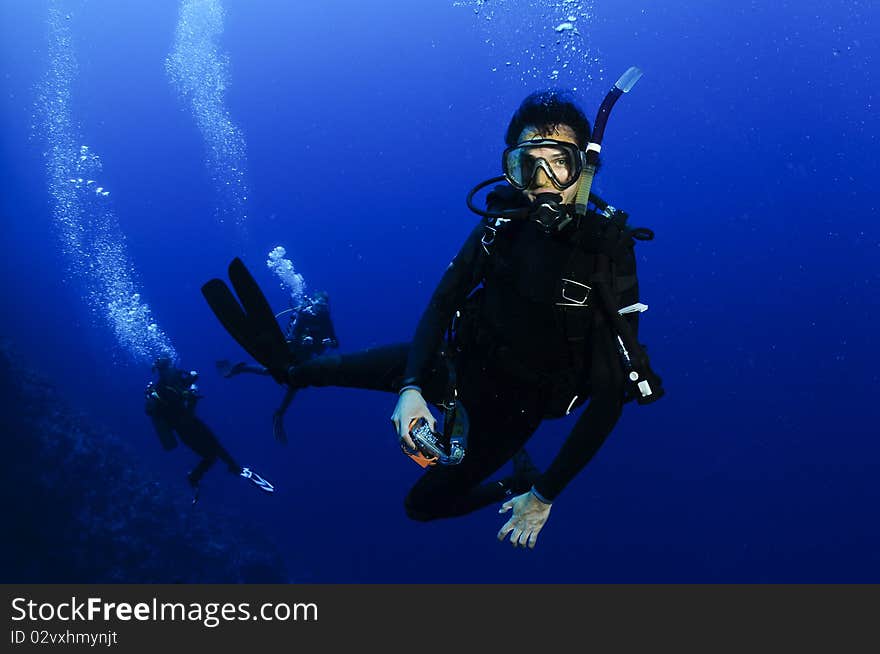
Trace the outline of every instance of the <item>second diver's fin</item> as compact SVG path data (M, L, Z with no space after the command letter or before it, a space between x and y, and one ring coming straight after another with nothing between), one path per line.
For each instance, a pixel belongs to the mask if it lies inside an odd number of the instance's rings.
M273 413L273 435L277 441L283 444L287 444L288 440L283 421L284 413L280 408Z
M238 295L238 300L227 285L220 279L211 279L202 286L202 293L215 315L229 334L258 362L267 368L279 382L283 382L289 362L289 352L284 336L264 295L242 261L236 257L229 265L229 272L232 283Z

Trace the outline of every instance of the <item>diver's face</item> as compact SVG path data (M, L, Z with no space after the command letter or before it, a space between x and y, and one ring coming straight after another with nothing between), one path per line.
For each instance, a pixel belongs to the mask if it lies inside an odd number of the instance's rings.
M578 184L574 184L563 190L558 189L540 166L536 172L529 187L522 192L532 202L540 193L552 193L562 195L562 203L567 204L574 203L577 194ZM573 144L577 147L577 138L573 129L567 125L560 125L551 133L541 132L534 126L526 126L519 136L517 143L539 138L550 139ZM549 159L554 152L550 149L541 148L530 151L534 157L544 157Z

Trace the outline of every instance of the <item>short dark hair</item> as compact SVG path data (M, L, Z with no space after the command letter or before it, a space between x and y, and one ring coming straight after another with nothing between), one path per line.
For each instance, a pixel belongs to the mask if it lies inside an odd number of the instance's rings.
M576 102L570 92L562 89L547 89L534 92L527 96L513 115L506 132L505 141L508 146L516 145L520 135L526 126L535 126L541 134L550 134L560 125L567 125L574 130L578 145L582 149L586 148L591 134L591 126L583 111Z

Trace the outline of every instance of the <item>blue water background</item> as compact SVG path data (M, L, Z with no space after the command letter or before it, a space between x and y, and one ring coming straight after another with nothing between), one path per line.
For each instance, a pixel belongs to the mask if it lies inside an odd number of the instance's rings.
M283 391L264 377L219 378L214 359L243 356L203 302L198 288L241 254L278 308L286 307L285 295L264 263L268 250L282 244L312 290L328 290L343 352L409 339L434 285L474 223L463 199L474 183L496 174L506 121L524 95L550 83L515 74L520 48L510 15L494 34L483 15L450 2L228 2L223 47L230 57L229 111L248 143L249 216L246 240L215 218L217 198L204 165L204 143L169 83L162 64L171 47L177 2L71 1L71 27L79 65L72 103L85 140L103 159L104 175L143 294L186 365L202 371L200 413L234 454L277 484L276 497L265 497L217 469L207 476L200 511L220 511L226 504L251 515L286 552L293 580L316 582L880 582L880 431L877 427L878 213L878 6L871 2L596 2L594 20L578 25L599 60L586 65L577 93L590 118L616 77L634 64L645 76L618 104L606 130L602 170L593 190L657 233L654 242L638 244L642 300L649 305L640 332L669 395L654 406L629 405L607 444L557 501L535 551L520 551L494 540L504 519L491 507L464 518L420 524L406 520L401 501L420 470L399 454L389 423L395 397L356 389L311 389L301 392L287 416L291 442L285 449L272 440L269 418ZM47 3L1 0L0 9L0 156L3 239L0 336L11 338L78 408L131 443L146 474L187 494L183 476L195 460L188 451L162 452L142 410L142 390L151 373L116 349L112 333L86 309L77 280L68 276L52 216L34 98L46 65ZM544 424L529 447L539 465L548 465L574 421L569 418Z

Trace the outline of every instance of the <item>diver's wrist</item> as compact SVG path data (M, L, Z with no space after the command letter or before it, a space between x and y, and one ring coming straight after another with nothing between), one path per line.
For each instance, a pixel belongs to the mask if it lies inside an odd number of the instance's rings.
M408 385L404 386L399 390L399 396L402 396L405 392L410 391L416 391L421 395L422 391L421 387L417 385L413 384Z
M548 506L552 505L552 501L544 496L533 486L532 486L530 490L531 495L540 502Z

